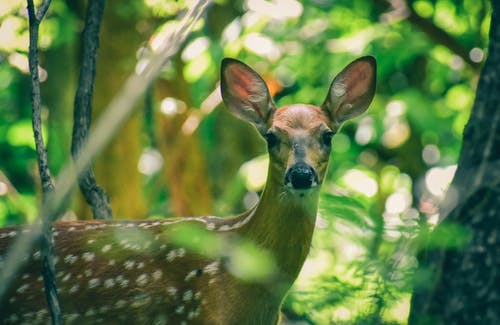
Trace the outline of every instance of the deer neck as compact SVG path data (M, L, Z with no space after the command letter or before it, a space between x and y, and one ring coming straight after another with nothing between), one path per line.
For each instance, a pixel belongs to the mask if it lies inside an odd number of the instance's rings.
M317 213L319 189L308 190L301 195L291 192L285 188L281 177L277 177L270 171L265 189L257 205L250 212L251 216L249 222L242 230L242 235L256 244L268 250L273 256L282 274L293 281L297 276L309 251Z

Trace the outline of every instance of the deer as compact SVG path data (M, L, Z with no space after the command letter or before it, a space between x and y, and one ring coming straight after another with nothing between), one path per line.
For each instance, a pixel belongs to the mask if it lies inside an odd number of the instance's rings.
M58 221L53 224L54 252L57 285L64 321L69 324L212 324L220 325L241 324L278 324L280 317L280 306L299 273L309 252L317 215L320 189L324 179L331 154L332 139L344 122L365 112L374 97L376 80L376 60L371 56L364 56L352 61L331 82L326 98L320 107L302 103L277 108L265 82L258 73L241 61L231 58L223 58L221 65L221 95L226 107L234 116L253 125L267 143L269 161L267 181L258 202L254 207L236 216L225 218L212 216L139 220L71 221ZM3 324L45 324L51 321L46 303L40 264L40 252L36 247L12 281L5 295L0 298L0 319ZM241 276L235 270L246 268L231 252L242 242L251 244L272 267L263 277ZM0 229L0 273L10 244L29 229L10 227ZM186 227L192 227L211 240L194 249L198 234L175 242L176 234Z

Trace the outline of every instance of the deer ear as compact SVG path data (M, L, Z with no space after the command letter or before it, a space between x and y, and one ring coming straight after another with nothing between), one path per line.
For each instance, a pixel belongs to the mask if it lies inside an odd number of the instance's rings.
M321 107L327 112L331 119L333 124L338 125L349 119L357 116L365 112L374 97L376 85L376 61L374 57L370 56L364 56L352 62L347 66L336 76L331 85L327 96Z
M243 63L237 60L229 58L223 58L221 66L221 94L224 102L232 114L243 120L253 123L262 134L268 129L268 122L274 111L276 109L270 95L266 84L259 74Z

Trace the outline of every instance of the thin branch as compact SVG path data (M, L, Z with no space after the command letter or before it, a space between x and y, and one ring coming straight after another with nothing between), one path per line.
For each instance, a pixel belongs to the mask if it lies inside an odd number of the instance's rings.
M38 69L39 62L38 57L38 29L40 22L36 17L33 2L32 0L28 0L29 28L30 35L29 56L29 67L31 75L32 97L31 95L32 109L32 120L36 150L38 161L39 171L41 179L42 189L44 195L50 192L54 189L48 164L47 152L44 143L42 131L41 112L41 98L40 83Z
M41 106L41 96L39 75L38 68L38 46L39 26L50 4L50 0L44 0L40 8L35 12L35 8L33 0L27 0L28 13L29 19L29 66L31 78L32 94L31 98L32 106L32 121L38 164L42 187L42 204L48 201L48 197L54 190L54 185L52 180L48 162L47 151L44 142L42 131ZM45 293L51 316L52 324L63 324L62 314L58 297L53 257L54 251L52 229L52 215L46 215L42 220L42 232L39 238L42 263L42 273L44 281Z
M104 0L90 0L88 3L85 26L83 31L82 58L79 81L74 104L74 123L72 136L71 153L74 160L80 154L80 150L87 141L91 122L93 90L96 70L97 52L99 45L99 35L100 25L104 9ZM87 202L92 208L94 219L110 219L112 214L108 198L105 192L97 183L91 165L79 176L79 187Z
M36 19L39 21L37 22L41 22L47 11L50 5L51 1L52 0L43 0L39 7L37 8L36 13Z
M413 8L410 4L408 4L403 0L374 0L375 4L380 7L385 8L389 5L393 7L395 13L393 18L400 19L405 19L417 27L429 38L436 43L444 46L457 55L474 70L479 70L480 66L480 63L472 61L469 55L469 50L454 37L450 34L436 25L430 20L420 16Z
M136 102L144 93L153 80L161 73L162 68L179 49L190 33L193 27L204 13L211 0L198 0L185 15L178 24L176 29L168 34L161 46L152 56L147 66L138 73L134 72L127 80L119 92L108 105L89 136L88 140L83 147L80 154L74 162L65 164L56 181L58 185L54 192L42 206L38 217L43 219L48 218L58 213L77 182L77 175L81 174L88 167L90 163L104 148L132 113ZM10 245L9 250L4 260L4 266L0 271L0 301L12 284L14 276L18 273L24 259L28 259L30 250L41 232L40 224L36 222L29 226L30 231L20 236Z

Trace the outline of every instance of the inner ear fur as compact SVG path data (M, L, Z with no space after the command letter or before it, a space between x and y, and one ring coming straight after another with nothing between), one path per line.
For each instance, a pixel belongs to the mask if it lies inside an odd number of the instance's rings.
M267 129L268 123L275 109L275 105L271 98L268 88L265 82L258 73L242 62L238 60L230 58L226 58L222 60L221 69L221 94L224 102L231 113L241 119L254 124L262 134Z
M376 61L374 57L370 56L365 56L355 60L345 67L334 79L331 84L326 98L322 107L328 114L334 124L339 125L345 121L361 114L368 108L374 96L376 87Z

